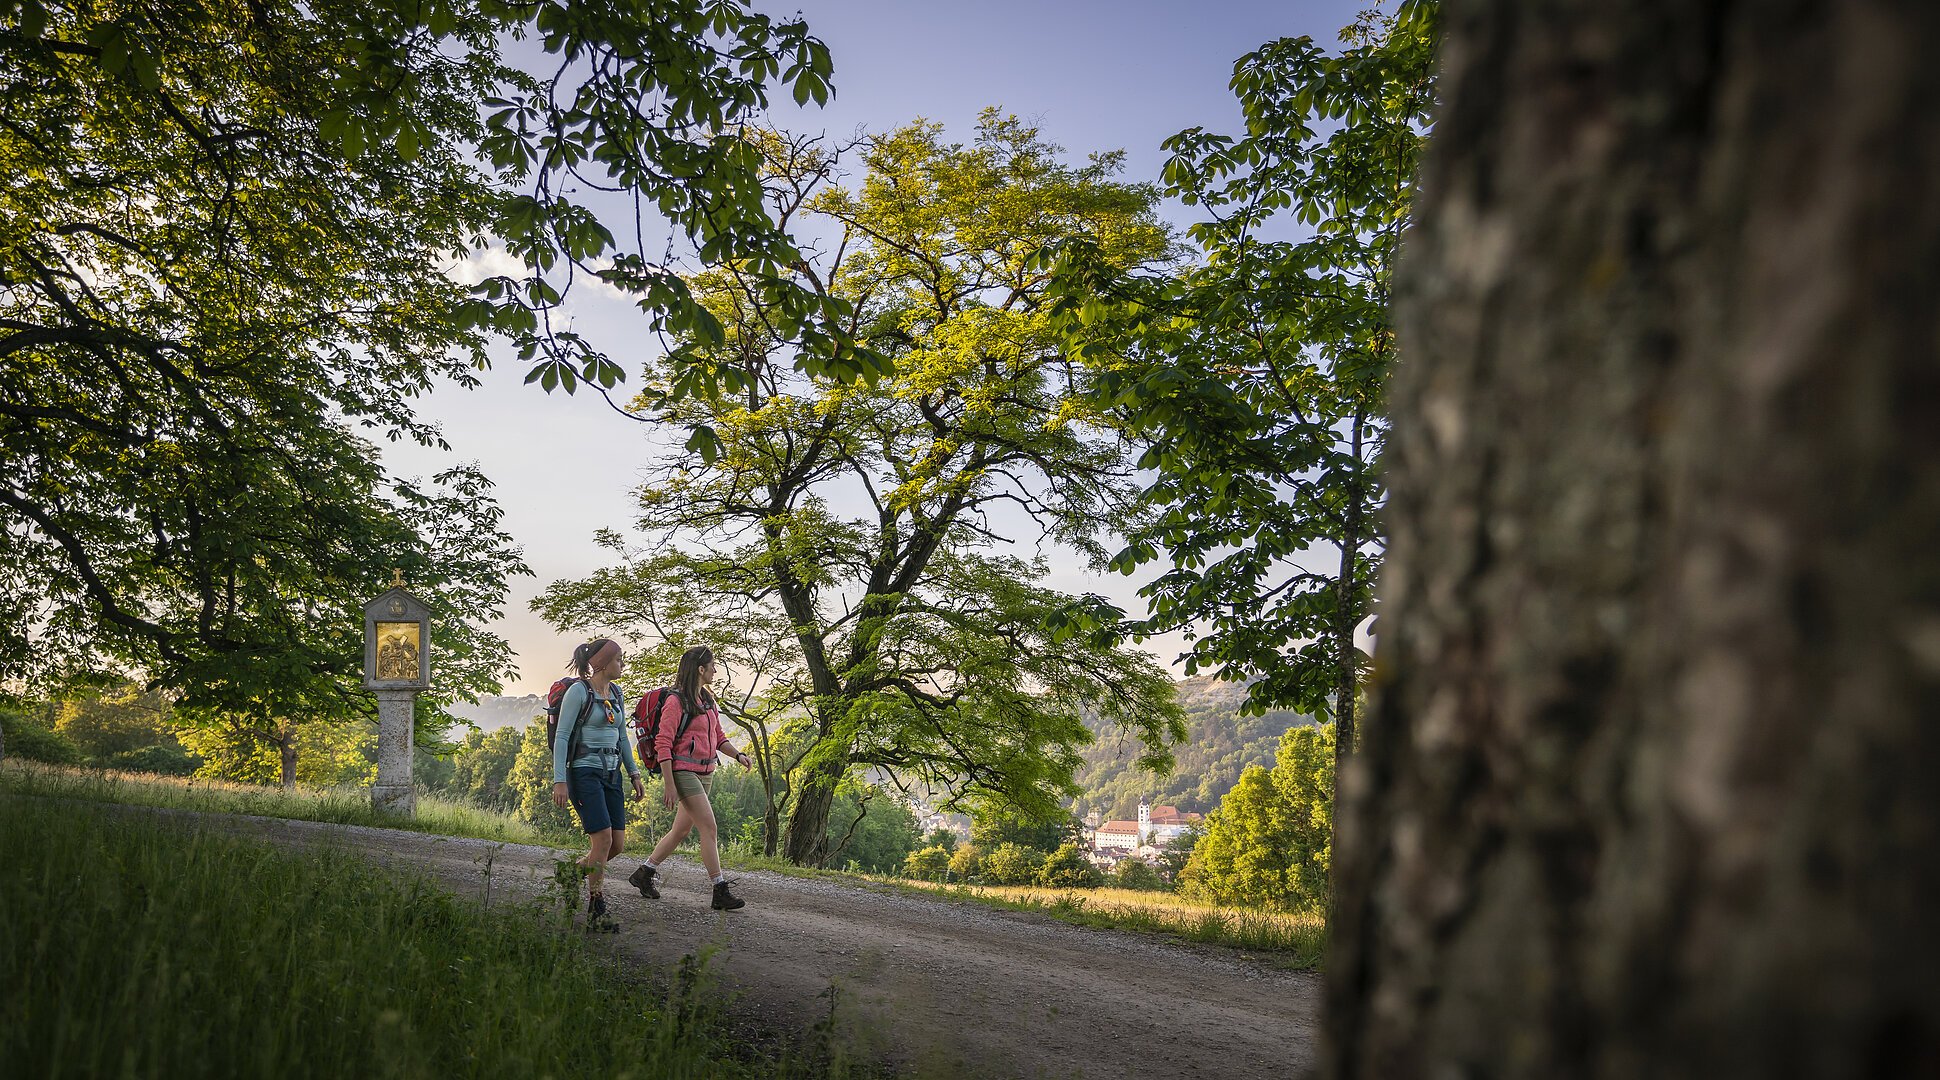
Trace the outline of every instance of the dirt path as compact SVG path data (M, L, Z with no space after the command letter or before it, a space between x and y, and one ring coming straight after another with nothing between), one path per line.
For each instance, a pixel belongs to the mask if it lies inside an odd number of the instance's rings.
M1072 927L1047 918L857 886L752 871L735 875L748 907L731 915L711 911L705 874L696 862L674 859L666 866L661 901L646 900L620 882L608 892L624 932L605 941L659 968L711 942L721 946L709 966L759 1024L803 1028L828 1015L830 985L839 987L838 1021L861 1038L862 1049L918 1076L1285 1079L1306 1073L1314 1062L1320 994L1317 977L1265 968L1222 951L1174 944L1143 935ZM255 834L289 846L336 845L424 874L460 896L486 897L488 858L492 897L536 895L552 872L554 853L548 849L353 826L182 813L210 826ZM637 860L625 854L615 864L630 872Z

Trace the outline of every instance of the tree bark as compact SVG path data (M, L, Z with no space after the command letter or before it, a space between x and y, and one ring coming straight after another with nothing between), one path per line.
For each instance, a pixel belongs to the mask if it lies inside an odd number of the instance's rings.
M1940 1077L1940 360L1940 5L1912 0L1816 0L1760 5L1694 0L1495 2L1446 5L1442 111L1399 281L1398 328L1407 363L1393 385L1382 633L1370 722L1345 775L1327 996L1325 1074L1344 1080L1420 1077Z
M812 768L805 766L800 770L797 780L798 787L784 843L784 857L798 866L822 866L828 856L827 825L837 785L847 769L846 759Z
M278 736L274 741L279 750L280 762L280 782L284 790L293 790L297 781L297 763L298 753L297 734L293 723L286 721L280 726Z
M1365 412L1357 411L1352 416L1351 452L1356 462L1356 478L1348 494L1343 524L1333 632L1336 652L1335 720L1336 724L1336 776L1353 752L1357 742L1357 695L1361 684L1355 639L1357 624L1354 600L1365 530L1367 492L1364 478L1360 470L1364 467L1362 429L1366 420Z

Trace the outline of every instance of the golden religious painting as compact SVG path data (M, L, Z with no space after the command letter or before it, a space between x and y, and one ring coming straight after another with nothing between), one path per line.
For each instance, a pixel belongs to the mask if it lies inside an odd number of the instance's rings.
M376 652L376 680L381 681L399 681L416 682L420 675L420 624L416 622L380 622L376 626L377 647Z

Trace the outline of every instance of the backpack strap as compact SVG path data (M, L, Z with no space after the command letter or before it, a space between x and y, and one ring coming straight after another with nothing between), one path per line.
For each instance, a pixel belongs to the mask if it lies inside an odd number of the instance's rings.
M585 723L595 703L595 698L588 680L576 680L585 690L585 697L581 708L576 716L568 748L567 765L570 770L572 762L583 756L584 745L582 738ZM611 692L618 689L618 683L609 684L609 696L608 701L612 699Z
M682 708L682 717L676 728L676 732L670 743L670 754L668 760L674 760L676 756L671 751L673 745L677 744L688 728L693 718L687 707L687 700L680 695L678 688L669 686L656 689L650 693L659 697L650 711L648 723L657 731L660 712L664 709L665 700L670 696L681 702Z
M682 718L676 729L676 733L670 744L670 758L679 759L678 754L671 752L685 734L694 719L699 715L701 711L690 711L688 707L689 703L682 696ZM678 690L671 688L667 691L678 696Z

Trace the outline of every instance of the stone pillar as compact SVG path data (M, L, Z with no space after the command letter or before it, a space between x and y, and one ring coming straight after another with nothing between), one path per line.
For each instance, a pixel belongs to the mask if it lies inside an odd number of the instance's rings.
M395 573L391 589L365 605L364 686L373 692L378 704L378 756L376 781L371 791L374 808L411 816L416 811L412 775L414 737L413 718L415 696L431 686L429 608L405 589L401 573Z
M414 736L413 725L414 703L418 690L376 690L379 717L377 775L372 791L373 806L379 810L412 815L415 811L415 797L412 776Z

